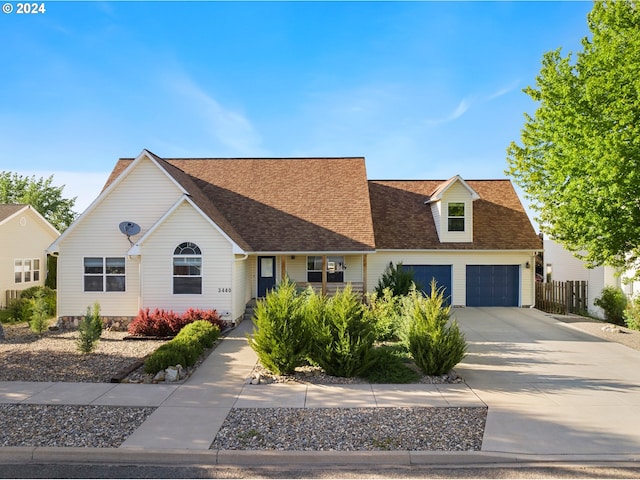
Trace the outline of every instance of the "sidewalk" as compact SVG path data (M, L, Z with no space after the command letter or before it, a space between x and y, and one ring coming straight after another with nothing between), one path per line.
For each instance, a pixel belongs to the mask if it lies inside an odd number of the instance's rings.
M470 344L469 355L457 370L468 383L439 385L307 385L295 384L247 385L246 381L258 359L245 340L253 325L245 321L224 339L187 381L179 385L92 384L0 382L0 403L70 404L157 407L156 411L117 449L42 448L0 448L0 461L60 461L157 463L324 464L372 463L389 464L503 463L539 461L637 461L640 457L640 376L637 369L640 353L619 345L603 341L561 325L539 312L522 309L465 309L455 312ZM457 407L489 406L482 452L333 452L212 451L208 449L231 408L406 407L412 406Z

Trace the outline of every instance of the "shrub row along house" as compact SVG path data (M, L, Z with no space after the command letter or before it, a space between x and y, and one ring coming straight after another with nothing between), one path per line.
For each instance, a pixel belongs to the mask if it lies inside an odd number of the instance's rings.
M356 291L372 291L390 261L413 269L417 282L426 288L434 277L454 306L528 306L534 302L534 261L541 244L509 180L465 180L458 176L445 181L368 181L363 158L163 159L145 149L136 159L119 159L102 192L80 217L51 245L48 252L58 255L58 314L63 320L81 316L87 306L98 300L104 316L130 318L146 307L183 311L190 307L216 310L230 323L242 317L247 301L262 296L286 275L301 286L309 285L328 294L350 282Z

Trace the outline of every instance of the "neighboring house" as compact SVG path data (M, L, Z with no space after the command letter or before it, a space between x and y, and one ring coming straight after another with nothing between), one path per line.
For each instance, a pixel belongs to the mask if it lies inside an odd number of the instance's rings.
M573 281L587 281L587 305L588 313L599 318L604 318L604 312L601 308L594 305L594 300L601 295L602 290L605 286L622 287L621 279L613 267L601 266L590 269L586 267L586 264L554 240L545 238L543 241L544 249L545 282L556 281L560 282Z
M8 298L15 298L15 293L33 286L44 285L46 277L46 249L61 234L30 205L16 204L0 204L0 308L6 308L8 304Z
M215 308L230 322L241 317L249 300L263 295L286 275L299 284L330 293L350 282L360 292L373 290L389 262L402 262L413 269L420 283L427 284L434 276L454 306L475 305L531 306L534 298L534 260L542 246L509 180L466 181L457 176L447 181L367 181L364 158L250 159L163 159L145 150L137 158L119 160L100 195L48 250L58 254L58 310L62 321L79 317L92 302L99 301L104 316L132 318L142 307L182 310L189 308Z

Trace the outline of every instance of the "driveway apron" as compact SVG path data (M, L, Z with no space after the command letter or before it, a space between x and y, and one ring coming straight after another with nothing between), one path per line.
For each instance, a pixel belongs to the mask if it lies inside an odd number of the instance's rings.
M482 450L496 452L538 454L626 454L640 452L640 352L619 344L600 339L580 331L548 314L532 309L500 308L454 308L454 314L469 343L468 356L455 369L489 408Z

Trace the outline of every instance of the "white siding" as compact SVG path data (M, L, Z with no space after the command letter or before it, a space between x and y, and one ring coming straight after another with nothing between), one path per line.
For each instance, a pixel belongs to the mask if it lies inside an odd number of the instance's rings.
M142 245L142 307L170 309L180 313L189 308L215 309L221 314L227 314L230 320L233 315L233 272L235 261L231 244L199 213L189 204L185 202L178 207L153 233ZM202 251L202 294L192 295L187 294L173 295L173 255L175 248L183 242L194 242Z
M233 310L229 320L236 320L243 315L247 303L251 298L251 290L250 285L247 281L247 275L249 270L248 263L253 260L252 257L247 257L243 255L236 255L234 263L233 282L232 293L233 291Z
M594 305L594 299L600 296L603 288L606 286L621 287L621 281L612 267L596 267L592 269L587 269L583 261L577 258L567 250L560 244L550 239L544 239L544 270L545 281L548 280L546 276L548 266L551 270L551 280L563 282L568 281L588 281L588 286L587 297L588 311L590 314L600 318L604 318L604 313L602 309Z
M473 242L473 216L472 214L473 204L469 190L461 182L457 181L447 189L440 202L440 223L439 234L441 242ZM448 232L448 203L464 203L465 207L465 230L462 232Z
M145 158L137 164L123 180L97 204L77 221L69 235L60 242L58 265L58 316L78 316L86 313L86 307L97 301L101 306L102 314L106 316L135 316L139 308L139 260L135 258L128 258L126 264L126 292L108 292L104 293L83 291L83 258L91 256L98 257L126 257L131 246L128 240L119 230L118 226L121 221L131 221L140 225L142 232L133 239L138 239L159 220L162 215L179 199L182 193L176 185L149 160Z
M466 302L466 265L521 265L520 298L520 306L533 306L535 293L534 289L535 271L533 267L534 263L532 255L526 252L488 252L474 251L470 252L462 251L450 252L380 251L368 256L367 285L369 291L374 291L381 276L390 262L417 265L452 265L452 306L464 306ZM531 267L527 269L523 267L528 261Z
M46 278L46 249L59 235L41 220L43 219L28 208L8 220L0 226L0 307L6 307L6 290L22 290L35 286L43 285ZM14 270L14 263L16 259L30 260L38 259L40 263L39 274L39 281L33 281L33 273L29 282L15 283Z

